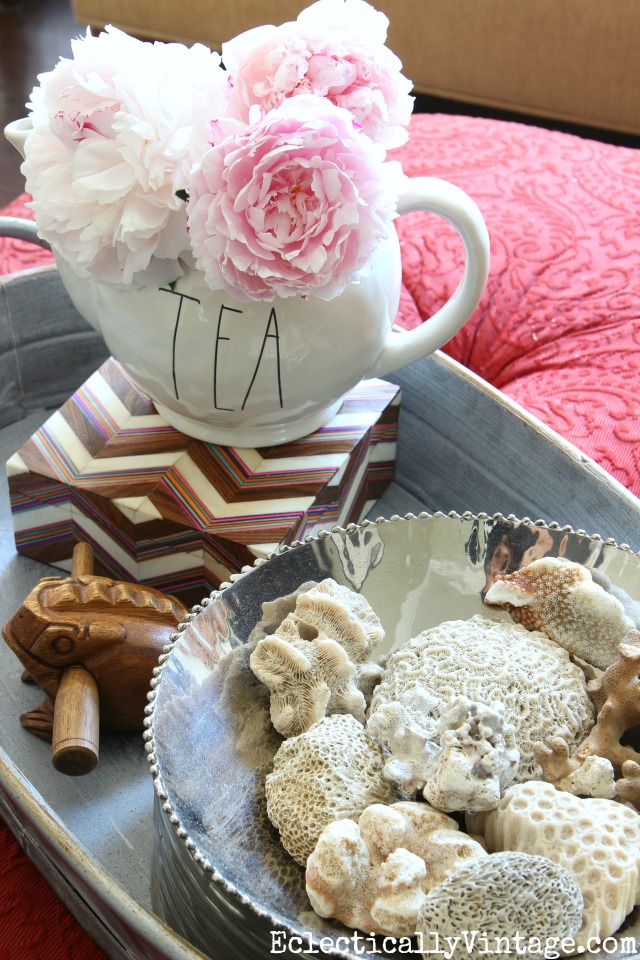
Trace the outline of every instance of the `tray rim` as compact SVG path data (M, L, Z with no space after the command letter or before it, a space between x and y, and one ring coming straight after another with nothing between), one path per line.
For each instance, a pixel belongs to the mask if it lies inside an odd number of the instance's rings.
M591 457L570 441L564 438L540 419L516 401L453 358L439 350L432 355L454 373L462 377L489 396L492 400L518 418L578 465L590 473L607 487L612 494L636 509L640 504L640 499L636 496ZM626 544L616 544L621 547ZM576 533L583 532L576 529Z

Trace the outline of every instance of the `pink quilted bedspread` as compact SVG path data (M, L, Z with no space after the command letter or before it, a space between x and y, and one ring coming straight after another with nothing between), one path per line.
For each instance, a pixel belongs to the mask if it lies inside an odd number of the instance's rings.
M438 176L456 183L474 198L484 215L491 237L492 263L487 289L473 317L444 350L509 395L598 462L635 495L640 493L640 152L503 121L435 115L415 115L408 144L394 153L410 176ZM102 955L82 934L28 864L20 858L15 843L0 828L0 861L5 865L0 872L0 945L8 958L27 960L42 958L98 960ZM454 290L462 270L462 245L447 223L426 213L402 216L397 225L403 252L404 286L399 322L410 328L432 314ZM6 273L49 260L47 253L23 243L0 239L0 272ZM21 197L4 214L28 216Z
M640 152L517 124L474 118L421 115L414 117L409 143L396 153L409 176L432 175L451 180L470 194L482 210L490 233L492 261L488 285L476 313L444 351L506 393L594 459L637 496L640 491ZM410 214L398 220L406 291L402 306L402 323L412 325L429 316L453 289L461 271L462 247L448 224L427 214Z

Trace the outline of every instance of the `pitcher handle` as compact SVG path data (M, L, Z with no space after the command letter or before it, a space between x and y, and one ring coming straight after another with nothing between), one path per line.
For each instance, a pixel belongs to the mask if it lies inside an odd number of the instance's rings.
M486 284L489 268L489 236L483 217L476 203L460 188L444 180L430 177L410 178L407 189L401 196L398 203L398 214L416 211L427 211L443 217L450 222L461 238L465 249L465 263L463 275L457 288L449 300L432 316L417 328L406 332L390 331L386 341L368 377L380 377L433 353L454 336L467 320L479 302Z

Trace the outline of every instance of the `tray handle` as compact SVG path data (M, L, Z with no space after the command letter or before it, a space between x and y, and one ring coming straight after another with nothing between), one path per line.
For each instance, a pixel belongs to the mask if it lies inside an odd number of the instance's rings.
M31 242L47 250L51 250L50 244L37 235L35 222L21 218L13 217L0 217L0 236Z

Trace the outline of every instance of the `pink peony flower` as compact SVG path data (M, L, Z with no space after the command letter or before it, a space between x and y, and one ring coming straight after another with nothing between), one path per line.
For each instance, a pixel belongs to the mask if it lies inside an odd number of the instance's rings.
M302 94L312 94L328 98L337 105L348 109L369 136L389 149L400 145L407 140L406 128L412 111L411 82L401 74L402 62L385 46L388 18L363 0L319 0L301 12L296 21L278 26L264 26L245 32L222 46L223 61L230 75L228 114L247 121L250 107L256 104L266 111L278 106L286 98Z
M195 169L189 191L188 216L193 252L210 288L224 289L239 300L269 300L275 296L312 295L328 300L339 294L348 282L356 281L366 272L372 253L387 235L389 222L394 216L402 175L399 163L381 161L381 150L356 126L350 113L317 96L301 96L284 101L279 107L256 120L242 134L223 137L212 146Z
M208 147L210 118L224 111L226 79L219 57L202 45L143 43L110 26L102 35L72 41L73 59L62 59L52 72L41 75L30 102L33 130L27 138L24 171L28 191L32 194L38 230L80 275L111 283L169 282L183 273L177 258L191 259L184 202L175 192L186 187L192 165Z

